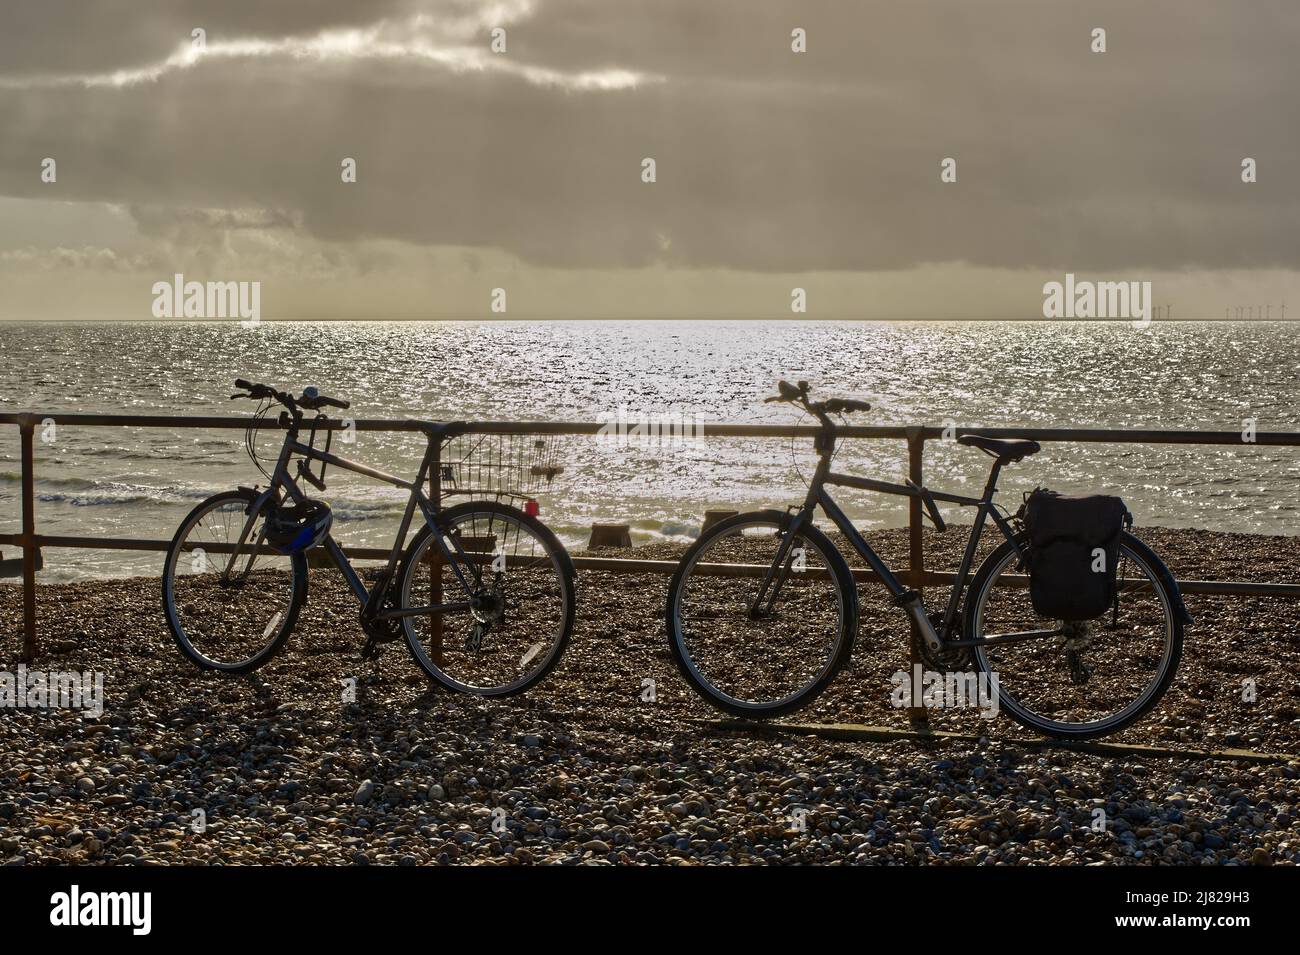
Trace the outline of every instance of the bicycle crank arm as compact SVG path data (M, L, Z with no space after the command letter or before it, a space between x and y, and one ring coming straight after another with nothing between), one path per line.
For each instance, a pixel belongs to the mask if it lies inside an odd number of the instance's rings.
M925 609L920 595L915 591L907 591L899 596L895 601L906 610L927 648L934 652L940 651L945 645L936 631Z

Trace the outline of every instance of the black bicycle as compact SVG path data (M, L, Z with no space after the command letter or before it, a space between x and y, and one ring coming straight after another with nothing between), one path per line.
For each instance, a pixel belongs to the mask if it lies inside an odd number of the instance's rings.
M259 400L258 419L279 403L285 437L272 472L267 473L256 455L254 427L245 441L251 458L270 482L264 489L242 487L215 495L197 506L180 525L167 552L163 575L163 606L169 626L183 654L204 669L246 674L270 660L292 632L308 592L308 562L303 547L316 544L311 533L324 533L319 543L342 574L361 607L360 624L367 637L362 656L372 658L381 644L404 638L416 662L448 690L498 697L523 691L544 677L558 662L569 640L574 620L575 587L572 560L554 534L534 516L498 500L471 500L443 509L438 488L442 469L434 466L444 436L456 433L452 425L425 425L431 441L416 476L408 481L330 453L324 408L348 409L349 404L306 388L300 397L240 379L234 384L245 391L232 397ZM329 511L307 497L289 470L296 455L297 476L323 492L326 465L342 468L409 490L410 494L387 564L369 589L324 524L305 527L297 548L285 543L286 524L292 537L305 512L313 520ZM417 508L424 522L403 549ZM316 448L317 431L325 430L325 448ZM422 491L432 473L434 489L430 497ZM313 420L304 423L304 411L316 412Z
M859 619L858 591L847 561L812 520L819 505L913 621L928 668L952 673L973 666L997 689L999 705L1024 726L1054 737L1084 739L1119 731L1151 709L1172 682L1180 656L1186 614L1177 585L1164 563L1140 540L1125 532L1120 541L1116 600L1105 616L1090 621L1046 621L1034 612L1024 576L1029 540L1018 519L993 502L1000 469L1039 451L1038 442L961 434L957 442L982 450L994 458L982 496L974 498L832 472L837 428L831 417L870 409L867 403L850 399L810 400L808 384L780 382L778 395L767 399L801 406L821 424L814 446L820 457L803 505L791 511L767 510L741 514L712 526L685 553L669 587L667 620L672 653L685 677L709 702L734 715L762 719L788 713L808 703L824 690L850 655ZM975 508L975 520L943 614L929 615L920 595L900 582L830 497L828 484L918 498L939 531L946 527L936 501ZM987 517L1006 539L987 556L966 586Z

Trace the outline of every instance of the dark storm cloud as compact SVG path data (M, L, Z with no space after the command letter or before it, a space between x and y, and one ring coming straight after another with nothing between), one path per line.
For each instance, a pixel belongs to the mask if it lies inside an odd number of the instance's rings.
M272 220L341 243L366 237L503 249L538 265L611 268L659 263L754 270L893 269L931 262L1070 269L1295 267L1300 255L1293 233L1300 195L1300 135L1293 122L1300 15L1293 3L1159 2L1073 5L1020 2L835 3L830 2L522 0L517 3L106 4L80 16L80 4L25 4L0 36L0 193L50 199L36 172L42 156L59 159L59 197L141 206L140 222L180 222L173 234L230 227L207 210L267 210ZM234 36L253 45L187 63L175 60L193 25L204 25L215 53ZM508 27L508 55L487 54L487 23ZM1259 159L1260 183L1244 186L1238 172L1244 155ZM1089 30L1107 28L1109 53L1089 53ZM312 44L322 31L358 31L352 42ZM658 183L642 184L639 163L647 155L658 162ZM807 28L809 53L790 53L789 31ZM939 161L957 158L958 183L939 183ZM339 182L341 158L358 160L359 183ZM114 84L113 73L154 68L157 77Z

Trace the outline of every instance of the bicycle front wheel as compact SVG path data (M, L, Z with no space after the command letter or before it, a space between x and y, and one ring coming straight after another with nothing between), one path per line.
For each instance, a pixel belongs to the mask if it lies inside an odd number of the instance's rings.
M1138 539L1126 533L1121 538L1118 561L1118 610L1088 621L1047 620L1034 612L1028 588L1015 578L1024 573L1015 549L1006 541L987 558L971 583L966 618L967 635L974 639L1018 633L1064 631L1053 636L975 646L974 653L978 668L996 683L998 705L1022 725L1049 736L1066 739L1087 739L1114 733L1133 723L1157 703L1174 678L1181 652L1184 620L1181 601L1165 565ZM1016 538L1022 547L1028 547L1027 533Z
M780 511L762 511L734 516L710 528L684 555L670 585L667 610L670 647L681 672L696 690L716 707L738 716L761 719L782 715L804 706L826 688L850 654L857 623L857 593L848 564L823 533L809 523L791 537L792 517Z
M400 574L400 609L416 609L473 601L476 606L402 616L408 646L417 663L435 680L452 691L488 696L505 696L521 692L540 681L560 660L573 628L575 597L574 568L567 552L551 531L538 520L511 506L489 501L470 501L443 512L444 541L453 555L457 540L467 559L449 565L427 524L415 537L407 551Z
M261 539L265 514L248 513L257 495L246 489L217 494L198 505L180 525L168 549L163 570L162 603L168 625L182 653L200 668L246 674L270 660L291 633L307 593L307 566L303 555L284 556L271 551Z

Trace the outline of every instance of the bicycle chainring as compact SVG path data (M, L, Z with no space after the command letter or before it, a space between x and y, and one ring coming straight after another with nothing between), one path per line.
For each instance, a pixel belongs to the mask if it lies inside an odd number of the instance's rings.
M404 628L401 618L389 618L383 619L363 612L360 623L368 638L368 646L393 642L402 639L404 635ZM385 597L378 605L377 612L385 612L397 609L396 602L390 597Z
M917 641L921 658L926 668L938 672L966 672L974 669L974 659L972 647L959 647L933 651L922 641ZM942 624L942 615L931 613L929 617L936 631L940 631ZM953 636L962 639L962 621L958 618Z

